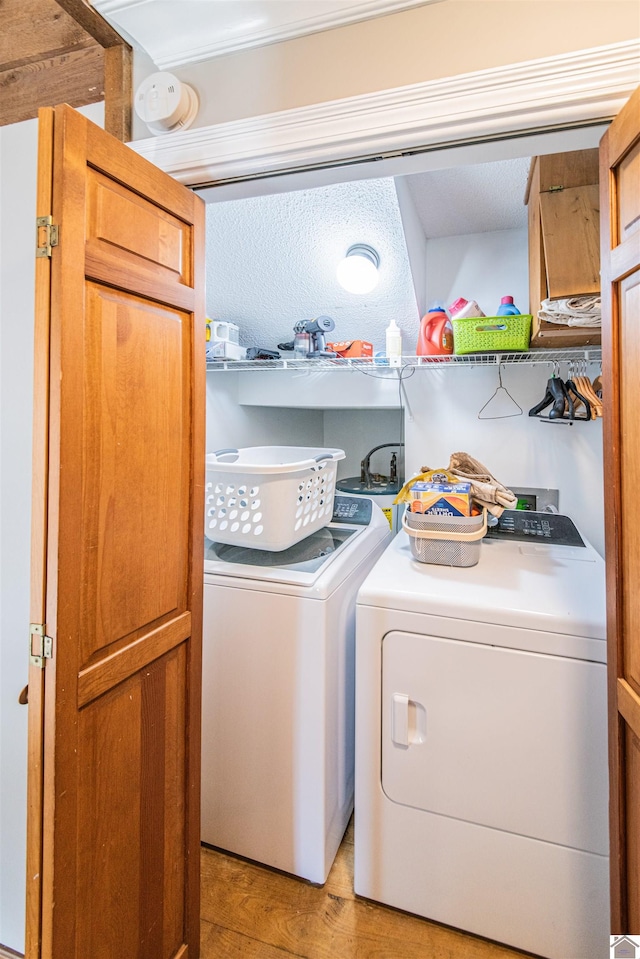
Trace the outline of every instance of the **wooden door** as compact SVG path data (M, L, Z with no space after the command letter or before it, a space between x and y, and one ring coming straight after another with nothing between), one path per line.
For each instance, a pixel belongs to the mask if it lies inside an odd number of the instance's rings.
M199 955L199 816L205 368L204 351L204 207L199 198L67 106L41 111L37 216L51 215L59 230L59 244L37 261L32 612L32 664L30 672L27 956L31 959L194 959Z
M640 279L640 88L612 123L600 144L601 217L601 265L603 312L603 387L605 395L604 444L607 594L610 744L612 932L618 934L640 931L640 601L638 591L640 580L640 523L638 519L638 493L640 489Z

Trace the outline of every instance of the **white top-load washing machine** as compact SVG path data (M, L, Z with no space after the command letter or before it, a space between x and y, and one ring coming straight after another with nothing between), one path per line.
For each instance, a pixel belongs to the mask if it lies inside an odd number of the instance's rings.
M609 945L607 741L604 562L566 516L505 511L500 528L483 540L478 566L464 569L415 562L406 532L396 536L360 589L357 606L356 707L355 890L360 895L553 959L601 959Z
M358 588L392 536L383 512L367 498L335 495L332 523L284 551L270 552L206 542L204 586L202 748L202 841L317 883L325 881L353 809L354 775L354 662L355 602Z

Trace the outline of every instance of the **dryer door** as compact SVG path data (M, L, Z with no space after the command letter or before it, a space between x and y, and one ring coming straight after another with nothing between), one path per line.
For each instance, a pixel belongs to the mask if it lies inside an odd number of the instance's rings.
M606 855L608 851L607 804L606 673L603 664L395 631L383 639L382 786L390 801L471 822Z

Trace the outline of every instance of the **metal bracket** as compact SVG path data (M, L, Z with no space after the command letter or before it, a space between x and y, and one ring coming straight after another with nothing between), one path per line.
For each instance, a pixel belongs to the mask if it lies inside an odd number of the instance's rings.
M52 253L52 248L58 245L59 239L59 229L58 225L53 224L53 219L51 215L36 218L36 258L51 257Z
M39 668L44 669L44 660L52 658L53 652L53 639L45 634L45 626L42 624L31 624L30 626L30 664Z

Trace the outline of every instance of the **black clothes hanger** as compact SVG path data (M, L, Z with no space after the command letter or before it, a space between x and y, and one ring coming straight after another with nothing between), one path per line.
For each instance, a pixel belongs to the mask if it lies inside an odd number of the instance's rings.
M529 411L529 416L534 416L541 419L556 420L589 420L591 416L591 408L589 402L583 394L577 389L573 380L564 381L560 378L554 376L548 380L545 395L541 401ZM584 405L586 414L577 414L574 398ZM544 409L551 405L551 409L546 417L540 415Z
M570 420L574 418L574 407L573 400L568 393L563 380L554 376L547 381L546 391L542 400L529 410L529 416L535 416L539 417L542 411L552 404L552 407L547 417L540 417L546 419L561 419L565 417L565 409L568 405L569 416Z
M584 394L578 390L573 380L570 379L565 382L565 387L568 393L573 395L584 405L586 413L574 416L577 419L591 420L592 416L591 404Z

